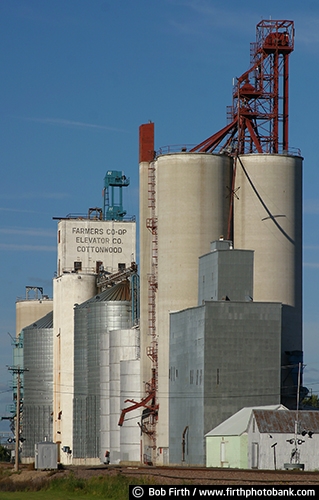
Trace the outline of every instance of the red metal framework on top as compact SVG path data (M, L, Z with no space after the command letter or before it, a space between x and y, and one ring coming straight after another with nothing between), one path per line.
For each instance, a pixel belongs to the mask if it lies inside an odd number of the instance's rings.
M288 98L289 54L294 50L294 21L282 20L263 20L256 26L256 42L251 44L251 67L237 79L233 92L233 104L228 109L228 117L231 123L198 145L191 149L191 152L224 152L229 154L260 153L280 153L288 151Z

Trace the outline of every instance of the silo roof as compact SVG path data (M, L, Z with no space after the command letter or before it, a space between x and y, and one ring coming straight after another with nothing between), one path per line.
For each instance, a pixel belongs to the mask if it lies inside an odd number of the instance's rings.
M130 301L131 299L130 283L128 279L123 281L103 291L79 305L76 305L77 308L81 307L85 307L90 304L98 302L115 301Z
M26 327L23 328L23 330L33 328L42 329L46 329L53 328L53 311L50 312L45 315L45 316L37 320L31 324Z

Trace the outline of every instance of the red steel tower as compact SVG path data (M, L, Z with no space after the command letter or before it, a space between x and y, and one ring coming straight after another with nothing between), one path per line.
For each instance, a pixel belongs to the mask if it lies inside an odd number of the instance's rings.
M192 149L191 152L225 152L232 155L250 153L279 153L288 151L288 96L289 56L294 48L294 21L282 20L263 20L256 26L256 42L251 44L251 68L236 79L233 91L233 104L228 109L229 124L225 127Z

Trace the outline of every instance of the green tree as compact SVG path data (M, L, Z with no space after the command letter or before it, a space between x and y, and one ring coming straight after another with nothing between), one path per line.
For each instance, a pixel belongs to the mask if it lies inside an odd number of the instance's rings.
M313 394L303 399L302 404L304 406L316 408L319 408L319 397L317 394Z
M10 462L11 456L11 455L10 451L6 448L4 446L0 445L0 462Z

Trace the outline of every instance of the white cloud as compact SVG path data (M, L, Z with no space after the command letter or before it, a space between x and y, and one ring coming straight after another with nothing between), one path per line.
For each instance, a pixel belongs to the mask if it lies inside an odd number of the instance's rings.
M319 200L317 199L310 199L304 201L304 205L303 209L304 213L309 214L319 214Z
M41 123L49 125L53 125L63 127L82 129L90 129L103 130L119 132L123 132L128 133L126 130L108 126L95 124L64 119L52 118L47 118L25 117L18 117L23 120Z
M319 245L303 245L303 249L306 250L312 250L319 251Z
M35 245L17 244L4 244L0 243L0 249L4 251L23 251L42 252L56 252L56 246Z
M171 20L171 23L177 31L182 34L195 35L203 35L207 34L207 30L221 31L230 30L232 34L236 33L247 37L250 31L252 37L250 42L254 42L254 26L263 19L268 19L269 12L269 6L266 10L257 5L246 8L240 4L239 8L227 6L227 3L220 3L202 0L180 0L179 5L184 13L192 10L190 18L180 16L179 20ZM319 38L319 16L317 12L313 12L313 15L309 15L301 4L292 5L290 16L283 18L279 13L281 10L279 5L274 8L278 13L273 19L293 19L296 32L296 39L298 46L303 45L306 50L318 51Z
M62 192L50 192L41 191L37 192L26 192L19 194L19 199L29 199L27 200L36 199L42 199L40 198L48 199L59 200L67 198L70 196L68 193ZM5 211L23 212L30 213L34 213L35 211L16 209L18 208L0 207L0 210ZM4 200L8 200L12 199L16 201L17 197L16 194L1 194L1 198Z
M4 234L13 235L37 236L46 237L55 237L56 234L55 231L51 231L43 229L33 228L0 228L0 233Z
M186 22L176 21L170 21L181 33L196 34L204 35L203 30L205 26L211 30L213 26L215 30L222 31L229 29L238 33L239 32L247 35L247 26L251 26L252 31L256 23L261 19L260 14L256 19L256 14L251 10L253 9L246 10L241 7L239 10L232 8L220 8L208 1L198 0L181 0L179 4L185 13L187 8L192 11L191 17ZM198 15L195 19L194 15ZM253 30L251 34L255 34Z
M0 211L12 212L17 213L38 213L38 211L34 210L30 210L20 209L4 207L0 207ZM10 196L10 198L13 198L13 196ZM5 197L3 196L2 196L3 198Z
M314 45L319 43L319 17L315 15L311 17L305 16L301 16L296 23L296 35L299 43L303 43L307 45L311 45L313 47Z
M311 268L315 269L319 269L319 264L318 262L312 263L304 262L303 265L303 267Z

